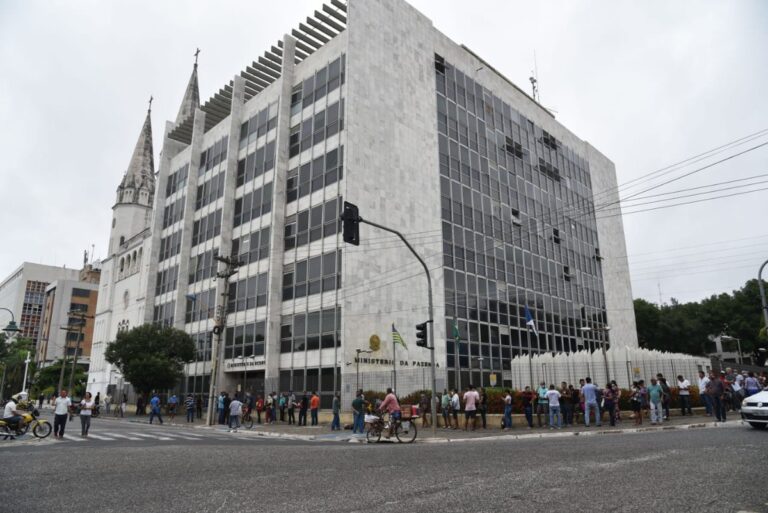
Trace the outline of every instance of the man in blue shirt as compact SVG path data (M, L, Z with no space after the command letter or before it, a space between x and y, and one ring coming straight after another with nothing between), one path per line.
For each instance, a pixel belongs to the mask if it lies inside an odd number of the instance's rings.
M150 401L150 412L149 423L152 424L155 416L158 418L161 425L163 424L163 420L161 415L160 400L157 394L155 393Z
M651 385L647 387L647 396L650 404L651 420L651 425L663 423L662 398L663 392L661 387L655 378L651 378Z
M597 400L597 387L593 385L590 376L585 379L586 383L581 390L581 397L584 403L584 414L585 426L589 428L590 416L590 411L594 409L594 414L595 422L598 427L601 426L601 418L600 409Z

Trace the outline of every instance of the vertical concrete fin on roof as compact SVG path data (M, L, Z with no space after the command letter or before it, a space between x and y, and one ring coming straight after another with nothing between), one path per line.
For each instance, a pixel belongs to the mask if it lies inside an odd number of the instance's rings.
M175 122L177 126L187 118L193 115L195 111L200 105L200 100L198 84L197 63L197 57L181 104Z

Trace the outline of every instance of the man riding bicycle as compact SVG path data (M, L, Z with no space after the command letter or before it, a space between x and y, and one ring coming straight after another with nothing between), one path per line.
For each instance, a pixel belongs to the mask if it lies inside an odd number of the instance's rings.
M401 416L401 409L397 398L391 388L387 388L386 397L379 407L379 411L383 413L385 411L390 414L389 433L387 438L391 437L393 433L393 430L397 420L400 420Z

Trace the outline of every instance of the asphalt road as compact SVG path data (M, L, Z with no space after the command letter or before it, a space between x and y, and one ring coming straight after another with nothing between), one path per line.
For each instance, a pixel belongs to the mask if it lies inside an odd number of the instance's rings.
M94 433L111 440L69 441L19 444L0 448L1 469L0 511L51 512L235 512L372 511L488 512L511 511L542 512L561 511L650 512L768 512L768 480L764 479L768 452L768 432L735 425L723 428L600 436L402 445L394 444L359 444L279 440L215 431L102 422Z

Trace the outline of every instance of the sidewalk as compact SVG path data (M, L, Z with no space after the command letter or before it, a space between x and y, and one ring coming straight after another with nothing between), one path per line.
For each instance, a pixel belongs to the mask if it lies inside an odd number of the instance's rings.
M422 427L421 419L416 421L418 432L417 442L430 443L460 442L490 440L605 435L657 431L741 426L741 420L738 412L731 412L730 420L724 424L713 422L713 418L700 414L688 416L673 415L661 425L651 425L650 420L644 417L642 425L636 425L626 412L623 421L612 427L607 422L598 427L593 424L588 428L581 424L560 429L551 429L546 425L541 428L528 428L522 415L514 415L512 430L504 431L499 428L500 419L498 415L489 416L487 423L488 429L479 428L474 431L439 427L434 435L430 427ZM246 436L265 437L310 441L355 442L366 442L365 434L353 434L351 430L331 431L330 424L321 422L318 426L300 426L280 422L273 424L254 424L252 429L241 428L237 432ZM199 429L213 431L229 431L226 425L205 426L204 421L196 419L195 423L187 423L185 416L176 416L174 423L170 423L168 415L164 415L162 427L171 429L178 428ZM139 416L131 413L122 418L105 415L100 416L99 420L149 424L149 415ZM153 425L159 426L156 420Z
M437 443L491 440L603 435L671 430L695 429L719 427L736 427L742 425L739 417L734 416L727 423L717 423L705 415L683 416L672 417L660 425L651 425L649 420L645 419L641 425L635 425L633 419L627 419L613 427L607 425L586 427L581 425L559 429L541 428L531 428L516 426L507 432L497 428L471 430L438 428L434 436L430 427L421 427L421 420L417 421L418 434L417 443ZM300 440L351 442L366 442L365 434L353 434L351 430L331 431L327 425L301 427L282 423L268 425L255 425L251 430L242 429L238 432L253 436L260 436L286 438ZM195 426L202 429L215 429L226 430L226 426Z

